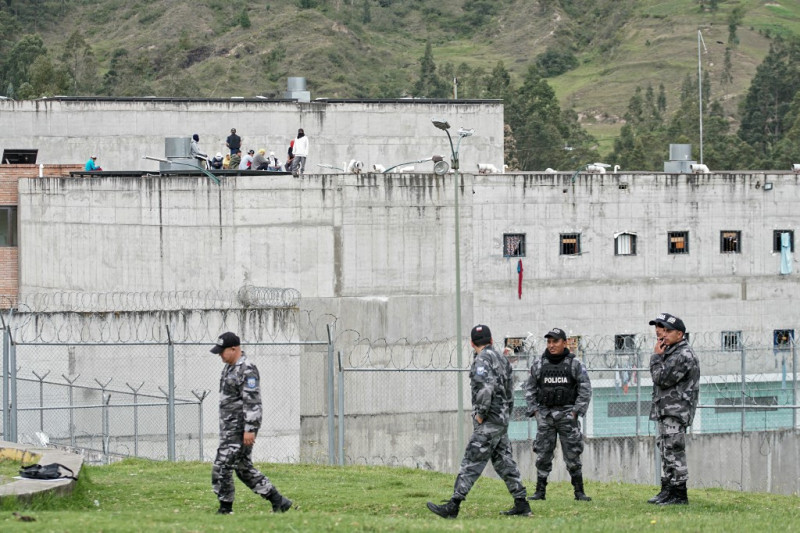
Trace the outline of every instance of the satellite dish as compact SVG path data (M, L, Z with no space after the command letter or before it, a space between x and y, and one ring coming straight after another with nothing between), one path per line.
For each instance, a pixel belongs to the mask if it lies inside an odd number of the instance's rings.
M435 163L433 170L435 174L441 176L445 174L449 171L450 165L445 161L442 160Z

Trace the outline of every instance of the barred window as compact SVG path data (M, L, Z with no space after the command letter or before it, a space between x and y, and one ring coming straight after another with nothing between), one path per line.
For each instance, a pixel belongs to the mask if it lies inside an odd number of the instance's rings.
M525 257L525 245L526 243L525 234L503 234L503 257Z
M738 351L742 348L741 331L723 331L721 335L721 343L722 351Z
M615 255L637 255L636 247L637 235L632 233L620 233L615 236Z
M794 339L794 329L783 329L779 330L773 330L773 343L774 349L779 350L787 350L791 349L791 346Z
M720 253L741 253L741 231L720 231Z
M773 252L781 253L781 235L784 233L788 233L789 237L789 241L790 251L794 253L794 239L793 230L782 230L773 230Z
M680 231L678 232L668 232L668 254L689 254L689 231Z
M577 255L581 253L580 240L580 234L578 233L560 234L560 255Z

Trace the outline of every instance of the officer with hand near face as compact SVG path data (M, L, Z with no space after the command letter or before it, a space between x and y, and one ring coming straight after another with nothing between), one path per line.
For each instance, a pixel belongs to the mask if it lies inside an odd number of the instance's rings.
M699 386L700 374L699 361L685 338L685 324L679 317L663 312L649 322L655 329L657 339L650 361L650 370L653 382L652 402L650 418L658 423L657 445L660 451L662 462L661 492L647 502L666 505L688 504L687 488L688 466L686 455L686 429L693 421L699 398Z

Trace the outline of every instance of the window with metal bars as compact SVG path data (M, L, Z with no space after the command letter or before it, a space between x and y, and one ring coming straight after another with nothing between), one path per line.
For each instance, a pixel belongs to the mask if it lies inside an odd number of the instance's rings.
M525 257L525 245L526 243L525 234L503 234L503 253L504 257Z
M581 253L580 238L580 234L578 233L560 234L560 255L577 255Z
M741 331L723 331L721 334L721 347L723 351L740 351L742 344Z
M741 253L741 231L720 231L720 253Z
M668 232L668 254L689 254L689 231L679 231L677 232Z

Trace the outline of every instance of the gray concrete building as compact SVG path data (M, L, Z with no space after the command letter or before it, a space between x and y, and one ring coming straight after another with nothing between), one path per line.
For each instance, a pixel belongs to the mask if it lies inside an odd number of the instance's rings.
M142 156L164 157L166 138L200 136L200 148L209 154L226 153L225 140L233 127L242 138L243 151L265 149L285 161L290 141L295 138L298 128L304 128L310 144L307 171L313 173L335 173L352 160L361 160L370 170L375 163L385 168L429 158L433 155L450 155L446 136L432 125L431 118L449 119L454 132L462 127L475 129L476 133L463 153L462 168L477 170L477 164L491 164L501 170L503 163L503 104L497 100L438 100L416 99L384 100L341 100L327 99L308 101L255 99L104 98L57 97L30 101L0 100L0 149L38 149L37 164L84 163L94 154L103 170L157 170L157 162L142 160ZM417 172L432 172L432 163L411 163Z

